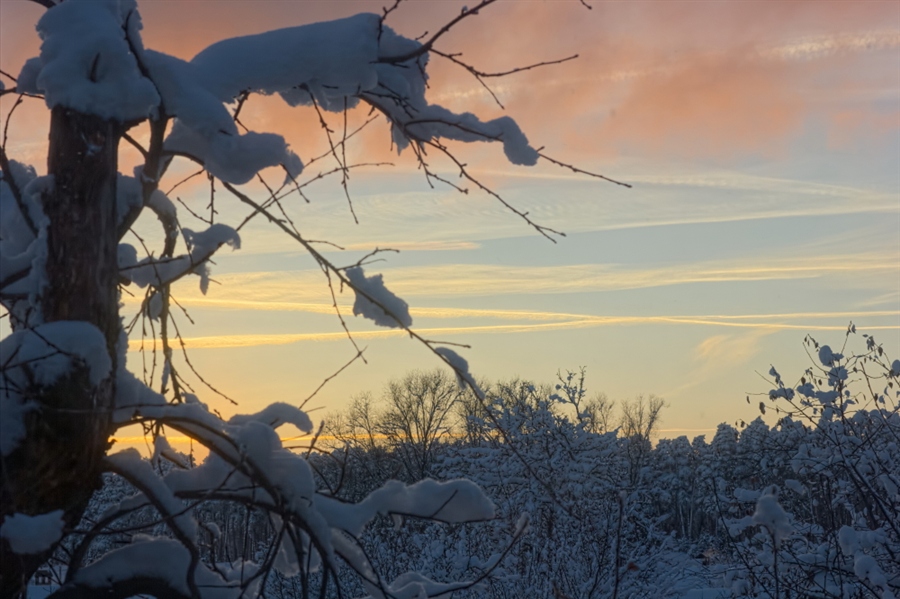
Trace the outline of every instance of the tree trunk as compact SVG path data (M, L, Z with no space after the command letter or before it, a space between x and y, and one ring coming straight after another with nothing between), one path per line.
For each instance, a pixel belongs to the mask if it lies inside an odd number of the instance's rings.
M56 106L51 113L48 173L54 177L54 189L42 198L43 210L48 219L47 236L46 282L38 307L45 321L87 321L103 332L113 364L111 375L97 386L91 386L86 367L75 368L51 386L25 389L26 400L39 404L24 417L27 434L21 445L2 461L2 517L16 513L37 515L63 509L67 529L76 527L92 495L101 483L101 460L108 448L111 410L115 394L116 344L120 329L118 306L116 183L118 145L122 132L121 124ZM37 555L19 555L12 552L6 540L0 544L0 594L2 598L19 596L36 569L51 555L52 549Z

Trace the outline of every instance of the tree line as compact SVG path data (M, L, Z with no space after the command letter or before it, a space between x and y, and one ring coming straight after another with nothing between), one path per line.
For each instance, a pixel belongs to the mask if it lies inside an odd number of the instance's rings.
M561 374L553 385L517 380L483 385L490 402L473 403L453 378L440 371L414 372L387 385L379 399L368 393L357 396L346 409L328 417L315 444L304 449L322 494L348 502L362 502L396 478L410 485L427 479L450 480L465 478L478 484L496 507L495 517L483 522L443 524L398 510L374 518L361 545L374 566L389 578L414 570L433 580L474 580L473 586L452 593L452 597L544 597L567 598L683 597L692 589L716 589L733 597L778 597L889 598L900 589L900 420L896 389L900 362L889 363L869 336L867 352L846 358L808 339L821 359L790 386L773 367L773 388L762 399L761 410L777 412L778 420L720 425L712 437L653 439L665 401L651 395L616 404L603 395L586 391L584 370ZM276 529L263 511L232 504L207 504L197 516L207 532L205 559L227 561L254 551L261 558L272 549ZM265 596L295 598L322 581L320 570L277 567L266 581ZM352 572L340 570L341 587L350 597L365 592Z

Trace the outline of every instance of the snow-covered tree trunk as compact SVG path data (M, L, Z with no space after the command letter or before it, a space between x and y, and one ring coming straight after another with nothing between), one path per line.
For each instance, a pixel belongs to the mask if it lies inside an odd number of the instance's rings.
M42 207L47 220L46 282L38 301L39 320L44 322L71 321L89 322L103 333L111 360L115 363L115 345L119 335L118 294L116 188L118 146L123 124L58 106L52 110L48 170L55 184L42 196ZM101 485L101 461L108 448L109 425L114 396L114 377L110 375L97 385L92 383L88 365L81 364L49 386L31 385L26 398L38 405L23 417L26 433L24 440L3 462L3 493L0 521L16 513L37 515L62 510L67 529L76 526L93 492ZM52 551L52 546L39 554L13 553L5 539L0 545L1 597L16 596Z

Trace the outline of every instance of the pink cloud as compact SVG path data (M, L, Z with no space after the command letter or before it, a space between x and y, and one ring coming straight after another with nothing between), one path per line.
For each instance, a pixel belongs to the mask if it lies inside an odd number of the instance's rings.
M643 2L594 2L590 12L575 2L503 2L464 22L438 44L445 51L464 51L463 58L489 72L580 53L580 60L488 81L535 144L548 146L548 153L569 160L607 159L622 152L664 159L710 157L726 161L749 154L784 153L811 116L821 115L831 143L860 143L898 129L896 116L879 114L872 100L852 91L864 85L895 93L900 87L897 49L900 45L900 19L895 4L884 2L694 2L659 0ZM145 44L187 58L220 38L343 16L362 10L381 12L382 0L367 2L219 2L185 3L143 2ZM245 114L249 126L282 133L304 158L327 146L315 116L308 111L290 110L271 99L253 99ZM503 114L465 71L433 55L433 97L456 110L470 110L488 119ZM39 41L31 28L41 9L31 3L2 4L2 68L15 73L23 61L37 52ZM460 11L465 2L429 3L428 12L415 3L402 4L388 23L410 37L434 30ZM394 160L383 124L360 137L352 153L356 160ZM25 132L40 130L41 111L31 108L16 116L14 140L24 152L40 153ZM871 32L883 34L868 42Z

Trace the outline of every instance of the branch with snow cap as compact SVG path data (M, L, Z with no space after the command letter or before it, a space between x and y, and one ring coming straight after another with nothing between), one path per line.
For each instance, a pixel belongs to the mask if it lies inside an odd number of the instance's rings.
M34 516L18 513L6 517L0 526L0 537L8 542L14 553L21 554L39 554L54 546L62 536L65 524L62 509L51 512Z
M151 391L131 375L121 375L117 405L121 414L131 414L128 421L119 420L120 425L149 419L185 433L209 448L211 453L200 467L187 470L173 470L160 481L148 481L144 475L155 475L150 468L132 468L132 453L120 454L129 477L140 482L145 494L152 493L163 513L177 514L177 498L217 498L248 503L276 514L280 521L300 529L329 568L336 568L335 557L339 556L358 572L366 585L381 588L369 561L355 540L378 513L456 523L486 520L494 517L494 506L476 484L463 480L441 482L426 480L409 486L396 481L389 482L357 504L346 504L316 492L311 470L304 459L283 449L274 429L287 422L307 432L312 428L306 413L286 404L274 404L256 414L235 416L226 423L207 411L202 404L167 404L162 396ZM290 563L296 561L294 541L286 537L280 552L281 567L291 572ZM89 566L73 578L73 583L83 585L93 577ZM471 583L455 583L442 589L466 589ZM402 582L402 577L388 588L413 588ZM193 530L191 519L187 525L178 525L181 530ZM197 567L198 586L203 575L202 566ZM346 531L351 537L342 536L333 530Z
M458 115L425 100L427 59L420 43L403 37L384 26L378 14L361 14L352 17L223 40L204 49L188 63L157 52L144 53L152 77L164 99L168 112L178 119L166 143L167 150L197 156L212 173L223 180L241 185L263 168L281 163L294 178L303 170L299 158L289 150L280 135L247 133L241 136L223 105L246 93L277 94L290 106L313 105L335 112L355 107L361 99L379 109L394 125L394 140L399 152L411 143L440 137L462 141L502 141L507 158L514 164L534 165L539 157L513 120L505 116L485 123L470 113ZM398 52L415 54L415 65L405 61L383 61L382 56Z
M448 523L476 522L493 518L495 513L493 504L476 484L464 479L442 482L426 479L412 485L406 485L399 481L389 481L358 504L347 504L320 494L315 497L315 505L332 527L340 528L354 536L359 536L377 514L402 516L433 520Z
M778 487L772 486L759 496L752 519L752 523L763 527L768 531L776 548L780 547L783 541L789 538L793 532L793 528L790 517L778 501Z
M236 249L240 249L240 237L233 227L217 223L199 233L189 229L182 229L190 254L169 258L156 259L151 256L135 263L136 251L128 249L127 243L120 245L120 273L127 279L141 287L151 286L156 287L166 286L191 273L198 274L201 278L200 288L203 293L207 293L209 282L209 272L205 264L222 245L228 245Z
M89 383L96 386L109 374L112 362L106 349L106 340L99 330L89 323L80 321L56 321L17 331L0 340L0 425L0 455L6 456L16 449L25 435L24 416L27 412L40 406L28 400L34 388L48 388L78 368L86 369Z
M385 287L381 273L366 277L362 266L356 266L345 270L348 281L355 294L355 300L353 308L353 314L367 318L380 326L396 328L400 327L407 328L412 326L412 318L409 313L409 308L408 304Z
M197 563L195 571L191 572L191 556L188 549L181 543L172 539L136 535L132 543L108 553L95 562L78 571L75 577L51 595L52 599L126 598L141 594L178 599L243 599L257 596L258 584L243 585L241 578L243 562L239 565L237 574L228 580L202 563ZM247 563L248 577L251 573L252 563ZM187 585L188 580L194 581L194 585Z
M91 114L106 119L126 122L146 119L152 115L159 104L160 98L153 84L141 74L136 57L130 49L142 50L139 33L141 25L134 1L96 0L70 0L54 6L44 14L36 26L43 40L40 57L27 62L20 77L28 90L42 92L48 107L63 106L85 114Z
M43 194L51 192L54 186L54 178L50 176L37 177L33 167L16 162L7 160L4 149L0 147L0 167L3 171L0 181L0 301L9 310L14 322L21 324L38 324L41 320L40 311L35 309L37 296L43 284L43 273L47 252L47 219L41 207L41 198Z

